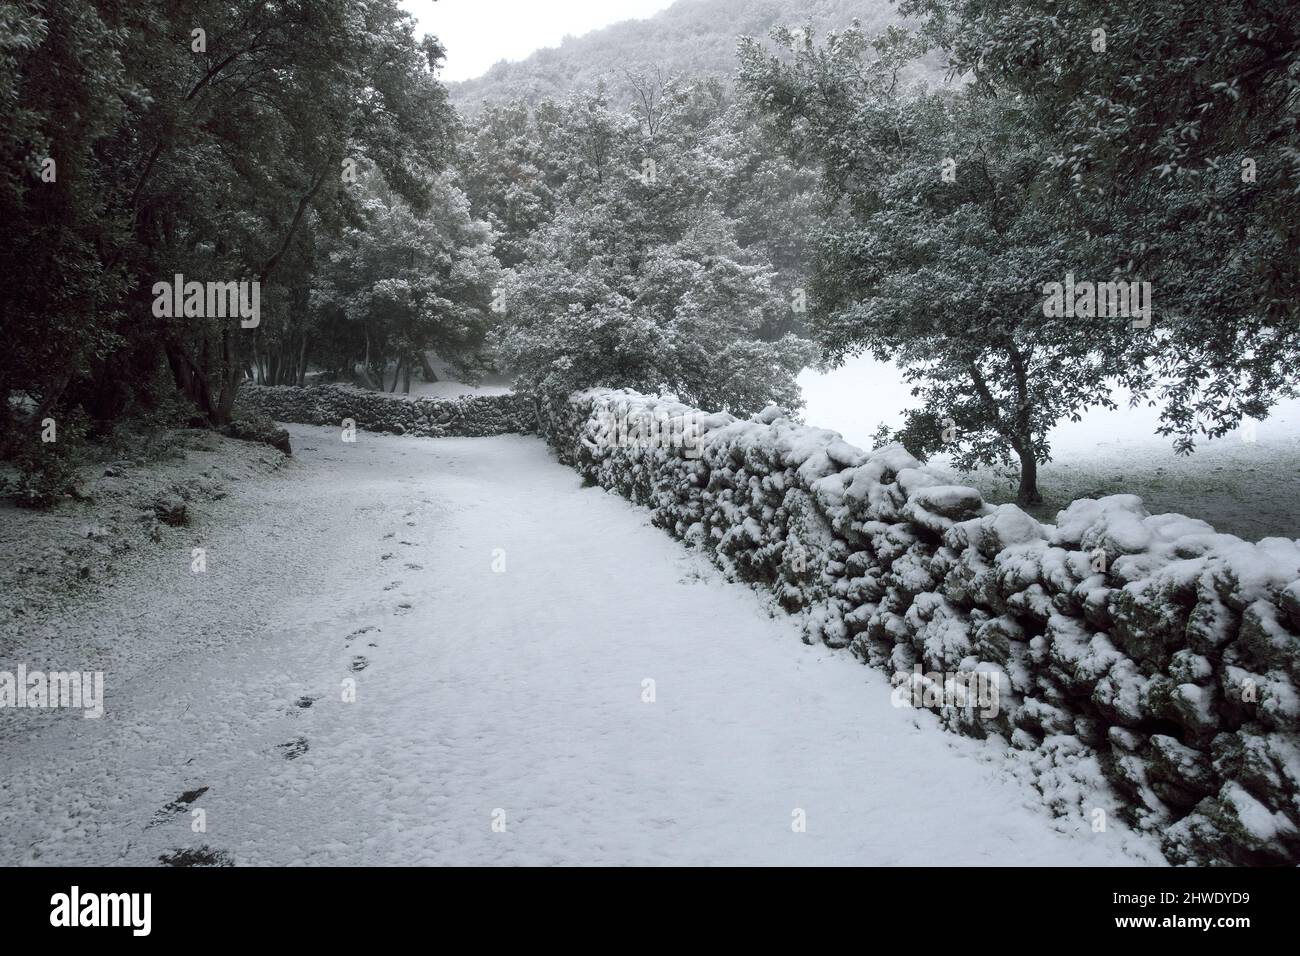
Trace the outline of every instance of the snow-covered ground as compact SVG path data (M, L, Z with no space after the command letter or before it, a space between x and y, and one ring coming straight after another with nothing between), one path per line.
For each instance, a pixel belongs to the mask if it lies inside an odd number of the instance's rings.
M432 369L439 379L434 382L427 382L418 374L412 377L409 393L399 390L396 394L413 399L425 398L444 399L455 399L468 396L491 396L511 393L510 376L502 374L488 374L477 385L459 381L457 372L434 352L427 352L426 356Z
M154 863L169 851L206 846L238 863L549 864L553 863L1126 864L1160 862L1153 843L1126 830L1111 811L1105 832L1096 833L1081 814L1053 820L1018 762L991 744L943 733L929 713L894 708L887 678L840 652L804 646L795 620L766 612L755 591L727 582L619 497L586 487L535 438L422 439L364 434L345 445L333 429L291 425L296 457L276 471L247 470L224 497L194 503L191 528L168 529L154 550L134 549L105 588L88 591L7 640L4 664L106 670L106 716L0 709L0 863ZM1067 795L1082 808L1115 809L1104 790ZM190 571L194 546L207 548L207 573ZM195 809L205 811L206 833L193 832ZM346 681L355 681L355 702L343 701Z
M1214 441L1203 441L1191 456L1175 456L1169 439L1156 435L1159 408L1127 408L1127 393L1117 393L1118 410L1091 409L1077 422L1062 422L1048 434L1054 458L1040 469L1039 485L1046 501L1032 512L1048 522L1073 499L1114 494L1138 494L1152 513L1177 512L1208 521L1216 530L1255 540L1269 536L1300 537L1300 399L1282 403L1252 428ZM799 378L806 404L801 414L808 424L840 431L849 442L869 450L878 425L901 426L903 410L917 404L897 368L864 355L849 359L842 367L826 372L807 369ZM993 502L1015 501L1015 484L988 468L969 474L951 472L954 483L976 486ZM943 470L947 457L937 455L932 464Z
M508 394L512 391L506 382L496 379L475 385L460 382L450 378L434 382L426 382L413 379L409 393L398 392L397 394L414 399L423 398L454 399L469 396L490 396Z

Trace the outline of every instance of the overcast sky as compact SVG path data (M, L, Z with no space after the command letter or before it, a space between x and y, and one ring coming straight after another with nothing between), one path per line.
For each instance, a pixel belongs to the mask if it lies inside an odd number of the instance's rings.
M566 35L576 36L626 19L645 18L671 5L671 0L487 0L401 0L401 6L418 18L417 34L434 33L449 51L442 79L451 82L479 76L500 59L519 60L541 47L557 46Z

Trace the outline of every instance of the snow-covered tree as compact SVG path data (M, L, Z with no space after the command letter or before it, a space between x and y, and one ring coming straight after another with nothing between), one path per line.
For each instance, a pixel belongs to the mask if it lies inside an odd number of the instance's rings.
M509 267L522 262L526 254L523 245L529 235L553 217L555 204L554 186L558 184L558 175L549 159L546 139L548 106L537 112L521 103L486 108L468 130L460 152L464 186L476 214L491 223L496 237L496 254L502 265Z
M970 76L981 89L1019 96L1033 134L1053 157L1055 183L1087 209L1089 230L1121 238L1100 268L1136 273L1151 282L1158 305L1144 392L1163 401L1163 432L1174 436L1177 449L1189 451L1197 434L1224 435L1248 416L1262 418L1280 398L1296 394L1300 352L1300 259L1295 255L1300 219L1300 5L1221 0L1209 5L1193 0L1073 0L907 0L901 10L924 18L924 33L948 52L953 70Z
M553 394L599 384L672 392L702 406L749 414L771 401L792 409L800 403L794 377L809 358L807 347L793 336L772 342L758 342L760 331L790 307L774 282L775 272L759 246L741 247L735 221L726 211L726 187L733 174L725 158L702 145L700 125L689 119L697 99L690 88L664 90L653 115L611 112L602 94L574 97L561 106L546 141L555 207L554 217L527 238L525 256L505 281L507 319L499 338L499 356L525 387Z
M901 32L872 44L858 29L830 35L823 46L784 30L774 35L787 56L772 56L753 41L742 44L742 82L796 155L821 165L828 215L817 236L812 327L829 361L864 350L900 365L923 405L910 414L900 436L914 452L950 451L959 467L1007 462L1019 466L1019 500L1038 502L1037 465L1050 454L1046 435L1051 426L1091 405L1113 405L1107 378L1125 374L1141 344L1126 318L1091 319L1045 314L1043 285L1065 276L1077 238L1069 230L1076 212L1040 187L1050 160L1026 129L1018 103L973 95L898 94L894 69L915 47Z
M336 365L349 365L360 358L366 375L379 385L390 361L395 362L391 391L401 383L408 392L412 371L423 364L425 350L435 350L471 380L481 366L480 352L493 321L492 301L499 274L490 226L470 215L469 201L450 172L428 182L428 207L419 213L389 188L378 173L370 170L360 187L362 220L325 246L312 302Z

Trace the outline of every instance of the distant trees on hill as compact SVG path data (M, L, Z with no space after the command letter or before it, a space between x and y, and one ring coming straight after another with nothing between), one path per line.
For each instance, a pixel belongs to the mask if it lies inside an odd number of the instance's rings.
M560 47L540 50L520 62L498 62L481 77L449 85L452 99L464 114L473 114L485 105L522 101L531 104L560 99L572 92L595 92L603 83L612 108L631 107L636 92L621 81L626 70L646 72L659 68L665 75L687 76L701 80L735 75L737 38L742 35L765 37L773 26L811 23L819 30L848 27L856 17L867 32L874 33L900 18L891 0L679 0L670 7L645 20L627 21L563 42Z

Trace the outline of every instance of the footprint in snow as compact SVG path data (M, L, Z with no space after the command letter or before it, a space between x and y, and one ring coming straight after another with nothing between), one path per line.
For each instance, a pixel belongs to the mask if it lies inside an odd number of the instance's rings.
M309 696L305 695L298 698L294 703L293 707L300 709L310 709L316 700L320 699L319 695L317 696Z
M402 583L399 581L395 581L388 585L383 588L384 591L391 591L397 587Z
M372 632L378 633L382 630L374 625L369 625L358 629L350 633L345 640L345 649L350 648L353 641L360 637Z
M164 853L158 857L160 863L166 866L179 867L233 867L235 863L234 858L226 851L214 849L206 845L196 848L178 849Z
M293 760L305 753L309 751L309 744L305 737L299 736L288 742L276 746L285 760Z
M412 604L403 602L397 605L397 608L394 613L398 615L402 615L408 613L412 608Z
M151 827L160 823L172 816L183 811L210 789L206 785L183 793L156 812L153 821L148 825Z
M363 656L358 655L353 658L349 665L349 669L354 672L360 672L368 667L369 661Z
M422 565L414 563L407 563L405 566L406 569L413 570L423 570Z

